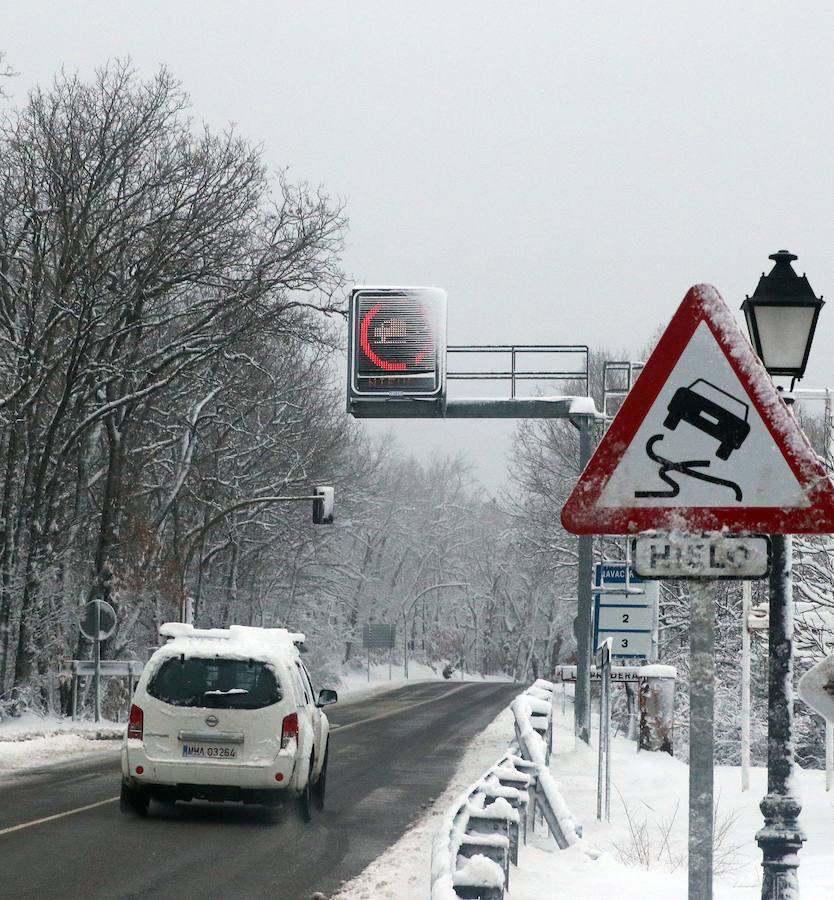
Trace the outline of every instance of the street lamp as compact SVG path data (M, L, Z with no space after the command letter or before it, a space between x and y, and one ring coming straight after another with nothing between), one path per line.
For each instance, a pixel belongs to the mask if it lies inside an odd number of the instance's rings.
M432 591L453 587L462 587L468 590L468 583L458 582L450 582L432 585L419 592L412 600L407 608L403 608L402 613L404 625L404 677L408 678L408 616L416 607L418 601L424 596Z
M793 654L792 535L771 535L772 562L769 580L768 779L767 792L760 805L765 823L755 836L763 856L762 900L777 900L798 895L798 853L805 838L797 820L802 806L791 791L793 771ZM797 276L791 264L796 256L783 250L768 257L776 263L770 274L762 276L752 297L747 297L742 305L754 347L769 374L791 376L794 381L804 375L817 320L823 301L815 296L805 276Z
M816 297L805 275L798 276L791 263L799 257L784 249L768 256L775 264L768 276L763 273L752 296L746 297L741 307L745 315L750 336L756 352L771 376L791 376L793 380L801 379L804 374L820 310L825 301Z

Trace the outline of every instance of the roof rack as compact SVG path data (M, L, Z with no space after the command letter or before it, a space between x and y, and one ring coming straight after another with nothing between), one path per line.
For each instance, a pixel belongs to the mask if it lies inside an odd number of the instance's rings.
M169 622L161 625L159 629L159 636L172 639L184 638L229 640L250 635L257 635L269 639L289 640L294 644L299 645L304 643L306 639L305 635L301 633L292 633L284 628L266 628L238 625L232 625L227 629L216 628L206 629L195 628L191 623Z

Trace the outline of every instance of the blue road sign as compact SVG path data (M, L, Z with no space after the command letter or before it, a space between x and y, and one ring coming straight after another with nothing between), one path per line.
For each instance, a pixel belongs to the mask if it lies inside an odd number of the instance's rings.
M595 592L593 641L595 648L608 637L612 638L612 656L621 659L649 659L651 655L654 614L657 597L656 582L646 581L628 570L625 563L603 563L595 566L595 587L606 589ZM634 588L642 589L640 593L633 593Z

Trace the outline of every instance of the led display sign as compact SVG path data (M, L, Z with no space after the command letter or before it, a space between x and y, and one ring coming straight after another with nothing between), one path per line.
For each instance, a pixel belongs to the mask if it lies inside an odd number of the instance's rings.
M350 396L365 398L376 397L438 397L442 394L445 357L446 296L444 291L432 288L360 287L353 290L350 302Z

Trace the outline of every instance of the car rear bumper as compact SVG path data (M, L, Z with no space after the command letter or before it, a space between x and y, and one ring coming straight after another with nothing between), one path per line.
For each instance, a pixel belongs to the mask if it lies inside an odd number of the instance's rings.
M223 789L216 793L230 793L249 790L276 792L285 791L294 781L295 754L282 749L273 761L252 763L234 763L226 761L200 759L162 760L149 757L140 741L130 741L128 746L122 746L122 775L136 787L200 788L201 792L193 791L194 796L202 796L210 789ZM245 799L231 796L224 799Z

